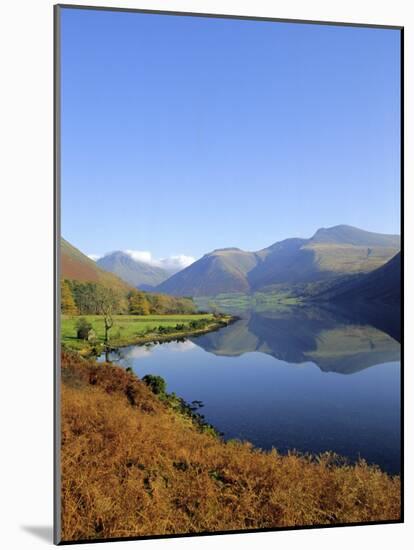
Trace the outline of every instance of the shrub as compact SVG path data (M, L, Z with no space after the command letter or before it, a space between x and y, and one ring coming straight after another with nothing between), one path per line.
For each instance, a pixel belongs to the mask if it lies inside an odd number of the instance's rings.
M195 330L203 328L207 325L209 321L205 319L197 319L199 320L194 320L189 323L190 328Z
M92 324L84 318L82 317L77 320L76 324L77 334L77 338L80 339L87 340L89 335L89 333L92 329Z
M143 382L150 388L153 393L158 395L161 394L165 394L166 388L166 383L164 379L160 376L155 375L147 374L142 379Z
M161 334L168 334L172 333L176 331L176 327L164 326L160 325L157 330L158 333Z

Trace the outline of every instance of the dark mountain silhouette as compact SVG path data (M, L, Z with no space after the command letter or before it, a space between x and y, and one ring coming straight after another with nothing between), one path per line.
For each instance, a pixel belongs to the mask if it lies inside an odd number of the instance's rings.
M367 274L358 275L345 282L342 282L330 288L327 292L323 292L315 298L320 299L325 298L332 302L379 302L387 304L400 304L401 298L401 254L397 253L392 259L382 266Z

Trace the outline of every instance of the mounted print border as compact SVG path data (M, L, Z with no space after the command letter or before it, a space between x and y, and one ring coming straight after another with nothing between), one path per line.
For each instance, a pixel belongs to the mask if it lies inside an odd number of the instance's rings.
M54 6L54 276L55 286L54 453L54 544L68 544L396 523L404 522L404 28L392 26L62 4ZM398 33L391 52L376 34L366 52L357 30ZM386 57L387 73L369 59L375 48ZM330 163L339 175L334 194L327 184ZM311 176L315 200L297 180ZM354 182L344 160L347 154L355 160ZM355 31L351 37L332 38L344 28ZM342 134L333 132L333 114L337 114ZM270 207L281 201L276 224ZM327 156L316 152L335 140ZM280 69L280 82L271 74L273 65ZM273 105L273 93L285 108ZM355 228L358 216L368 224ZM381 173L399 182L387 183ZM334 71L340 63L345 75Z

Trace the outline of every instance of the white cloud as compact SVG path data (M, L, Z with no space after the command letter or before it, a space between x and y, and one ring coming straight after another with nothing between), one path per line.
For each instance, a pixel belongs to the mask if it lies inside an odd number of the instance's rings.
M123 359L130 360L138 359L149 358L155 349L160 347L159 343L154 345L134 346L127 350L123 355ZM184 342L168 342L168 350L172 352L176 352L181 353L185 352L190 351L198 347L194 343L189 340L185 340Z
M140 359L144 358L149 357L152 351L152 346L135 346L127 352L124 357L126 359Z
M143 262L156 267L160 267L172 273L177 272L192 264L196 259L193 257L182 254L172 256L165 258L157 259L153 257L151 252L147 251L131 250L128 249L123 251L130 256L134 260Z
M129 255L132 259L153 265L153 261L151 252L147 251L142 251L130 250L129 249L122 251L125 253Z
M181 255L172 256L168 258L160 259L161 266L165 269L169 271L178 271L183 269L187 267L196 261L194 257L181 254Z
M101 255L95 254L89 254L88 256L91 260L96 261L102 257Z
M183 342L173 342L168 344L168 349L173 352L185 352L190 351L198 346L189 340L187 340Z

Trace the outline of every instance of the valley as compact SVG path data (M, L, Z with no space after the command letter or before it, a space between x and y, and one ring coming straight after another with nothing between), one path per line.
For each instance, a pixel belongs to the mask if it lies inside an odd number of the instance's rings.
M62 239L61 256L61 301L63 468L63 502L65 513L65 539L96 538L96 530L78 509L76 498L88 496L78 480L78 464L96 492L90 500L90 518L103 517L106 527L98 533L110 536L124 533L178 533L192 528L199 530L245 526L276 526L382 520L398 517L401 463L400 434L400 338L401 255L399 236L374 234L344 225L319 230L309 239L285 239L255 253L229 248L212 251L174 274L137 260L122 251L107 254L96 262ZM102 502L122 505L122 515L100 510ZM137 498L146 519L137 523L136 511L130 505ZM258 495L279 502L265 513ZM107 492L100 479L103 470L108 473L111 487ZM202 504L202 514L188 502L188 495ZM305 490L292 494L292 486L297 486L298 474ZM209 499L196 499L198 483ZM364 503L360 508L351 495L356 491ZM239 490L241 480L253 491ZM89 430L99 422L92 438ZM298 497L307 500L298 508ZM126 493L123 479L130 480ZM110 456L103 450L111 446Z
M249 252L236 248L217 249L204 255L187 267L171 274L133 259L125 253L119 252L107 254L97 262L98 266L104 268L128 284L144 290L175 296L190 296L204 302L209 297L222 299L223 295L237 301L242 295L245 302L257 299L290 303L312 300L335 301L346 293L352 299L367 300L371 298L367 290L370 285L370 279L363 283L364 276L375 272L393 259L393 269L386 269L378 274L381 284L375 300L382 301L381 292L388 303L393 295L391 288L399 285L400 260L398 254L400 250L400 237L396 235L379 234L344 225L334 227L318 229L310 239L288 238L256 252ZM398 289L393 299L398 301Z

